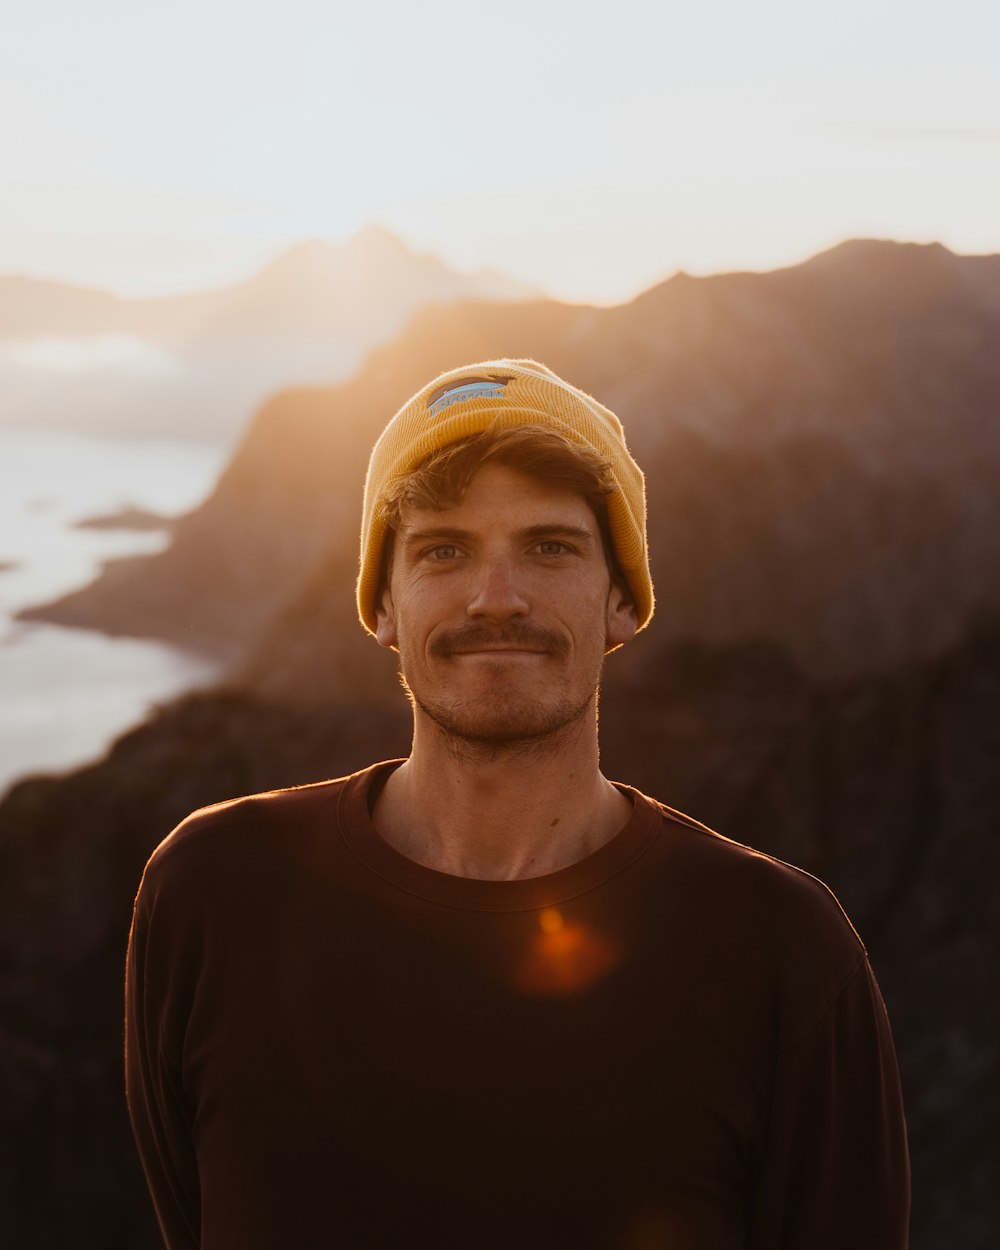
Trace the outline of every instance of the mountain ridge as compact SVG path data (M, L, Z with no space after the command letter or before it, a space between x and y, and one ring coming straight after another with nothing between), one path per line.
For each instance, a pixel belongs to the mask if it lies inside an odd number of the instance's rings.
M503 356L534 356L606 402L623 420L632 450L647 472L652 569L671 638L694 636L722 645L769 639L788 648L810 675L843 678L938 653L955 642L975 614L1000 602L1000 422L1000 316L949 252L883 244L875 252L894 277L887 290L864 287L872 256L848 248L836 262L781 271L666 282L629 304L606 309L541 301L513 304L476 303L423 308L394 343L374 349L360 373L335 387L277 395L259 411L211 497L179 525L167 551L110 566L93 585L25 614L29 618L162 638L223 656L244 676L264 673L282 648L280 617L287 609L299 624L288 648L302 657L289 697L329 697L330 689L308 672L361 674L337 662L340 636L352 629L357 522L367 451L390 414L429 377L460 362ZM943 313L934 315L933 292L941 294ZM325 631L309 633L310 611ZM926 292L918 307L909 298L912 290Z
M292 247L243 280L206 291L138 298L21 277L0 278L0 382L6 395L0 421L35 428L42 426L124 436L231 440L269 395L293 385L331 383L350 374L374 346L392 339L422 306L479 297L502 300L534 296L533 288L499 274L461 274L431 254L417 254L383 228L369 227L342 244L313 240ZM110 337L116 340L113 362L100 349ZM72 343L75 366L67 370L63 346ZM53 355L61 358L58 368L45 364Z
M203 316L197 310L198 304L212 305L230 300L235 295L277 282L280 286L314 280L318 271L337 277L372 264L418 265L422 270L446 276L458 285L464 282L475 288L483 273L465 274L451 268L431 253L416 253L384 227L368 225L340 243L316 238L296 242L241 279L184 292L143 296L122 295L93 284L78 284L24 274L0 274L0 339L69 334L92 336L133 331L158 337L168 337L185 332ZM488 281L517 293L519 298L533 297L539 293L529 285L499 274L486 274ZM64 299L74 306L68 321L57 305Z

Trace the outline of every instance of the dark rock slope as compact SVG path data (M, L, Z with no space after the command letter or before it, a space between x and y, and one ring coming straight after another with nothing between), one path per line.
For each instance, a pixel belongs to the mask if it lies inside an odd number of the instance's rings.
M994 980L1000 924L992 895L1000 863L995 827L1000 798L1000 626L984 624L946 657L849 684L819 686L773 645L720 649L693 643L669 647L647 638L641 676L611 661L602 717L606 769L732 835L820 874L835 887L869 947L892 1015L907 1096L914 1172L914 1250L987 1250L998 1226L993 1140L1000 1102L996 1077L998 1014ZM122 964L134 891L147 853L193 807L244 793L338 774L406 750L407 727L403 697L380 706L290 709L219 691L183 700L119 741L105 762L62 779L25 780L0 806L0 1243L14 1246L138 1250L158 1244L124 1115L120 1061Z

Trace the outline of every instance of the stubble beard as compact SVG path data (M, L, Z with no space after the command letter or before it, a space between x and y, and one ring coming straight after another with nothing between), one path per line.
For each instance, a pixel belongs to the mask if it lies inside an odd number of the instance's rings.
M556 752L596 718L600 671L595 675L592 687L574 698L566 691L544 700L525 692L523 688L505 692L503 687L509 675L501 672L483 697L450 698L433 690L413 690L401 666L400 680L416 713L421 711L442 739L451 757L463 762L493 760L508 756L543 756ZM546 645L550 656L542 663L555 663L569 650L559 636L530 627L487 632L476 626L447 635L436 642L431 653L446 663L454 652L488 641L506 644ZM517 683L523 687L527 677L520 675Z

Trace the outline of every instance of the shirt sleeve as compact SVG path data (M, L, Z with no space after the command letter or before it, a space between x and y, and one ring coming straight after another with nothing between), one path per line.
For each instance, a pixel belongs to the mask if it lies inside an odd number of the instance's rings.
M816 1021L778 1052L767 1135L759 1176L751 1246L757 1250L903 1250L908 1245L909 1161L899 1076L887 1014L869 962L866 956Z
M182 1034L177 1026L178 1008L184 997L184 948L157 925L156 892L148 868L135 907L126 965L125 1020L125 1064L127 1100L133 1131L167 1250L193 1250L200 1245L200 1188L190 1112L185 1100L179 1058Z

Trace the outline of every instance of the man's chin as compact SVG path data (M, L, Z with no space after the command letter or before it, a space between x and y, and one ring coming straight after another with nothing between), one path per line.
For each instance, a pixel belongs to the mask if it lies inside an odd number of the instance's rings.
M483 748L494 751L527 747L539 747L556 739L561 740L584 717L591 701L580 707L564 702L549 706L540 706L537 702L526 700L511 701L501 704L494 702L487 708L481 700L468 705L421 703L418 699L417 706L441 734L451 741L469 748Z

